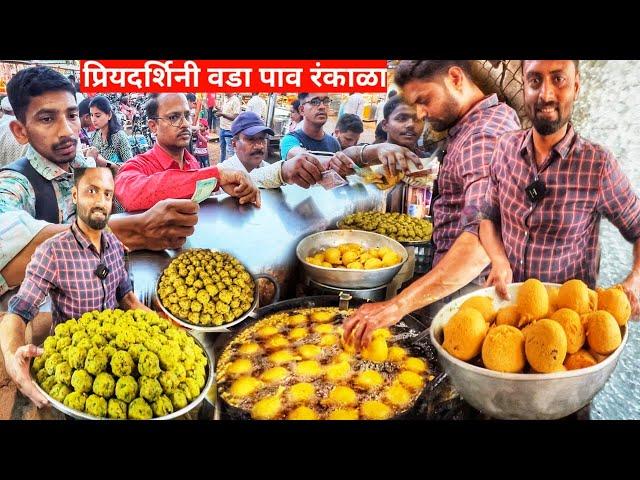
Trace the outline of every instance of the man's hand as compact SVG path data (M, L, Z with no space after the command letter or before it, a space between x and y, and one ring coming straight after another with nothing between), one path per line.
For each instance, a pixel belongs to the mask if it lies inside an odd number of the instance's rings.
M631 305L631 319L638 320L640 315L640 303L639 299L640 293L640 277L631 273L621 284L621 286L628 298Z
M321 171L325 170L319 160L311 154L301 153L283 162L282 167L282 176L284 181L288 184L295 184L306 189L320 181L322 177Z
M180 248L186 242L186 238L193 233L198 220L199 205L187 199L166 199L161 201L142 214L144 221L137 233L143 236L144 248L151 250L174 249Z
M336 152L329 162L329 167L334 170L343 177L345 177L354 173L353 166L353 161L346 155L342 152Z
M30 358L39 356L45 351L31 344L18 347L13 355L5 355L5 369L20 391L24 395L36 404L39 409L49 404L48 401L35 387L29 373L29 368Z
M93 160L97 160L99 152L97 148L93 146L87 148L83 151L85 157L90 157L95 159Z
M486 287L491 286L495 286L496 291L501 298L505 300L511 300L507 287L508 284L512 283L513 279L513 273L508 260L504 259L505 260L500 259L492 263L491 271L485 283Z
M382 165L389 171L391 176L396 176L398 171L403 171L405 174L410 173L409 166L409 162L413 163L418 168L422 168L422 164L418 156L408 149L402 146L386 143L378 144L378 158Z
M252 203L259 207L261 206L261 199L259 190L247 173L237 170L218 167L220 178L220 186L226 193L233 197L239 198L239 204Z
M343 337L346 343L353 344L357 351L366 346L370 343L372 336L374 330L396 324L402 319L403 315L399 307L392 301L387 301L376 303L367 303L358 308L356 312L347 319L344 323L344 332Z

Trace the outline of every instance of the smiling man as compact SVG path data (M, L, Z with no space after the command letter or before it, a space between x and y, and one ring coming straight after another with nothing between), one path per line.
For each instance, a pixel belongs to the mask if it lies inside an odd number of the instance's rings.
M4 316L0 324L0 343L7 372L21 391L39 406L46 404L44 397L34 388L29 376L29 358L43 353L34 345L25 345L25 327L39 311L39 306L47 295L51 295L53 326L70 318L79 318L83 313L95 310L113 309L121 306L125 309L149 309L138 300L133 291L131 282L124 264L124 247L114 234L105 230L112 207L114 188L113 172L107 168L75 168L74 173L75 184L72 190L73 203L77 206L77 217L70 229L47 240L37 248L27 268L25 278L18 292L9 302L9 313Z

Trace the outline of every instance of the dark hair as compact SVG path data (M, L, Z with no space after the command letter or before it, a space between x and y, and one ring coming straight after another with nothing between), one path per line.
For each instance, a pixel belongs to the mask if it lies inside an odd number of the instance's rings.
M456 66L462 69L467 76L471 78L471 61L467 60L404 60L399 63L394 75L394 83L399 86L402 87L412 80L418 79L423 80L430 80L447 72L452 67Z
M383 111L384 120L388 120L391 115L396 108L400 105L408 105L400 95L396 95L387 101L384 106Z
M305 93L299 93L298 96L298 100L300 103L301 106L303 102L303 101L311 94L307 92L303 92Z
M579 65L580 61L578 60L573 60L573 61L575 68L576 73L579 73ZM526 60L521 60L521 65L523 72L524 70L524 64Z
M387 138L387 132L383 130L382 123L383 122L379 122L377 125L374 133L376 141L381 140L382 142L386 142Z
M72 83L60 73L46 66L37 66L22 70L12 77L6 86L9 99L16 117L20 122L25 123L26 119L26 113L32 98L39 96L51 91L65 91L71 93L75 97L75 89Z
M77 186L82 178L88 170L90 170L94 168L104 168L107 170L114 176L113 170L111 168L105 167L78 167L73 169L74 179L74 185ZM114 179L115 181L115 176Z
M387 99L390 99L398 94L399 93L395 90L390 90L388 93Z
M187 93L186 96L187 100L190 102L196 102L197 100L197 98L195 94L191 93Z
M89 98L84 98L78 105L80 118L87 114L90 114L90 107L91 99Z
M299 99L293 101L291 105L295 110L295 111L299 113L299 111L300 103L301 103Z
M108 128L107 141L108 145L111 145L111 136L117 133L122 127L115 113L114 113L110 103L108 99L102 95L98 95L92 99L90 103L90 107L96 107L101 111L107 114L112 114L111 118L108 122Z
M149 99L145 105L145 111L148 119L153 119L157 118L158 114L159 104L159 93L150 94Z
M353 114L344 114L338 121L335 128L342 132L351 131L355 133L361 134L363 131L363 123L361 119L357 115Z

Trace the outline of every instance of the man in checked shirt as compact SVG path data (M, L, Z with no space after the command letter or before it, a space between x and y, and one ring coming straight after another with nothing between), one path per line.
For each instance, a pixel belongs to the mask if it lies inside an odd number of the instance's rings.
M29 374L29 358L43 354L41 349L32 344L25 345L25 326L35 317L44 298L49 294L52 300L53 326L70 318L77 318L87 311L113 309L120 305L125 309L137 309L150 310L135 297L124 263L124 247L113 233L105 229L111 212L114 189L113 172L107 168L75 168L74 173L74 185L72 195L77 211L76 220L69 229L43 242L36 250L27 268L25 278L18 292L9 302L9 310L0 323L0 343L7 372L23 394L32 400L39 407L46 405L47 401L33 386Z
M394 298L384 302L363 305L345 324L345 340L352 334L356 348L368 342L374 329L395 324L405 315L454 293L463 294L462 288L474 280L471 290L477 288L485 281L480 275L490 261L479 240L477 230L464 228L472 214L478 211L489 185L489 170L492 154L498 138L506 132L519 129L520 125L516 112L494 95L485 96L471 77L471 65L468 60L422 61L402 61L396 70L394 82L402 88L402 97L409 105L415 105L418 117L428 121L433 129L439 131L448 130L445 154L438 178L439 197L433 202L434 234L435 251L433 269ZM404 147L387 143L352 148L359 148L363 162L381 161L393 174L400 168L407 171L407 161L417 161L417 156Z
M621 284L631 303L633 317L640 313L638 295L640 291L640 200L612 154L606 149L579 136L570 122L573 106L580 89L579 62L570 60L526 60L523 64L525 107L534 128L504 135L497 144L491 166L491 187L487 193L486 202L478 216L481 220L479 229L481 241L492 261L492 269L488 280L503 297L507 297L506 284L536 278L546 282L562 283L570 279L581 279L593 290L599 273L600 253L598 238L600 221L603 215L617 227L624 238L633 244L633 268Z

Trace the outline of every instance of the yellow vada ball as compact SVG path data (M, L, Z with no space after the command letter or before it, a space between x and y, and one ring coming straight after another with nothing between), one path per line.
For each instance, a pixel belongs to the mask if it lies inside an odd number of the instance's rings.
M598 304L598 294L595 290L589 289L588 288L589 302L589 310L590 312L594 312L598 310L599 309Z
M320 264L320 266L327 268L333 268L333 265L330 263L325 261Z
M356 261L359 255L357 251L347 251L342 254L342 264L346 266L347 265Z
M378 420L384 420L390 418L392 414L391 408L379 401L374 400L372 401L366 401L361 404L360 409L360 414L363 419Z
M391 346L388 350L387 360L396 363L402 362L407 356L407 352L404 348L397 346Z
M326 249L324 253L325 261L326 261L332 264L336 265L341 263L341 253L339 249L335 247L331 247L327 249Z
M419 374L426 372L427 368L427 363L423 359L415 357L409 357L404 360L403 367L404 369L412 371Z
M275 352L268 356L269 360L276 365L281 365L292 361L301 358L295 355L294 355L292 351L287 349L283 349L285 350L280 350Z
M287 320L288 325L293 326L299 326L307 323L308 320L306 316L302 314L297 314L290 316Z
M381 258L383 267L389 267L397 264L401 262L402 258L398 253L392 251L392 252L385 253Z
M383 267L383 261L377 258L369 258L364 264L364 268L365 270L369 270L378 269Z
M579 314L590 312L590 305L589 290L586 284L580 280L574 279L566 282L560 287L557 300L557 304L558 308L569 308Z
M557 303L557 299L559 291L559 287L555 286L545 286L548 294L549 302L549 309L546 316L552 315L558 308Z
M358 410L353 408L343 408L341 409L335 409L330 412L328 416L328 420L359 420L359 415Z
M306 360L297 363L294 368L296 374L303 377L316 377L322 375L322 368L318 361L312 360Z
M460 309L469 308L473 308L481 313L486 322L491 323L495 320L496 312L493 306L493 301L491 297L485 296L473 296L468 299L461 304Z
M289 340L281 334L277 334L272 336L266 341L265 345L269 350L279 349L285 347L289 345Z
M588 353L595 359L597 363L599 363L606 359L608 356L609 355L604 355L599 353L595 351L591 348L589 348Z
M253 342L249 342L244 344L239 347L238 352L241 354L246 355L250 355L258 353L262 351L262 350L259 344Z
M260 379L264 381L269 383L273 383L281 381L287 378L290 374L288 370L284 367L278 366L279 367L274 367L266 370L260 375Z
M344 386L336 386L331 390L327 399L327 403L335 405L344 406L353 406L357 404L357 397L355 391L348 387Z
M385 400L390 404L398 408L402 408L408 405L411 401L412 394L407 390L399 383L394 383L386 389L383 395Z
M310 317L313 322L320 323L324 323L331 322L335 317L335 313L326 311L318 311L311 313Z
M304 359L309 360L314 359L318 357L322 354L322 348L316 345L309 344L305 344L298 347L298 352Z
M565 360L564 365L567 370L574 370L578 369L587 368L597 364L596 359L587 351L583 349L571 354L568 354Z
M482 348L482 359L485 367L491 370L510 373L517 373L522 371L526 365L525 354L525 341L523 333L515 327L508 325L500 325L490 330L485 339Z
M509 305L498 310L496 317L496 325L509 325L515 327L519 326L520 316L517 305Z
M266 397L255 403L251 410L252 418L259 420L270 420L274 419L279 415L282 408L282 403L279 395L275 395Z
M414 372L409 370L405 370L400 373L397 378L400 383L405 387L411 391L414 392L423 388L424 382L423 378L418 374Z
M443 348L453 356L462 360L466 361L470 360L479 354L488 329L488 325L485 321L481 313L474 309L470 308L466 308L459 311L451 317L444 327L444 337Z
M331 346L340 343L340 340L338 336L333 334L329 334L331 335L323 335L320 340L319 343L320 346Z
M245 374L251 372L252 368L253 368L252 364L250 360L243 358L239 358L241 359L237 359L229 365L226 372L234 375L238 375Z
M304 382L300 382L295 384L291 386L288 392L287 396L290 402L295 404L300 403L312 401L315 397L315 387L310 383Z
M362 358L365 360L371 361L376 363L380 363L386 361L388 356L388 349L387 344L385 338L380 336L372 339L368 346L362 349L361 354Z
M318 420L319 417L316 411L306 406L301 406L291 411L287 417L290 420Z
M567 350L567 340L566 335L562 327L558 322L548 319L542 319L531 325L525 337L525 351L527 360L531 366L536 372L543 373L548 373L557 371L564 362Z
M353 355L347 352L341 351L333 358L333 363L338 363L342 362L351 363L354 359Z
M345 361L334 363L326 366L325 373L327 380L334 383L349 378L351 374L351 368L349 363Z
M324 334L333 333L334 329L333 325L329 324L318 324L313 326L313 331L316 333L320 334Z
M363 270L364 269L364 265L360 262L359 261L355 261L348 264L345 266L349 269L359 270Z
M550 319L557 321L563 328L567 337L567 353L574 353L581 349L586 339L585 330L583 326L579 315L574 311L566 308L562 308L553 313Z
M388 328L377 328L379 329L375 329L372 333L372 338L382 338L387 339L393 336L391 332Z
M260 338L267 338L270 336L277 334L279 331L278 327L272 326L267 326L260 328L256 333L256 335Z
M249 376L244 376L237 378L233 383L230 388L230 393L235 397L246 397L254 393L257 389L261 387L262 382L256 378Z
M289 333L289 339L294 342L306 337L308 334L308 329L304 327L297 327L292 329Z
M346 341L348 340L344 338L344 333L341 339L341 345L345 352L349 353L350 354L355 354L356 352L355 346L354 346L352 342Z
M354 381L355 385L364 390L372 390L377 388L381 386L384 382L382 375L378 372L374 370L364 370L357 375Z
M518 290L516 303L521 316L519 325L520 327L532 321L543 318L547 313L549 309L549 297L546 289L542 282L533 278L524 282Z
M631 305L627 296L621 286L616 286L605 290L601 288L598 292L598 309L609 312L616 320L619 326L626 325L631 315Z
M345 243L340 245L339 244L338 248L342 254L349 251L359 251L361 247L357 244L353 243Z
M600 310L589 315L587 330L587 340L590 347L596 352L602 355L609 355L620 346L622 339L620 328L614 317L607 311Z

